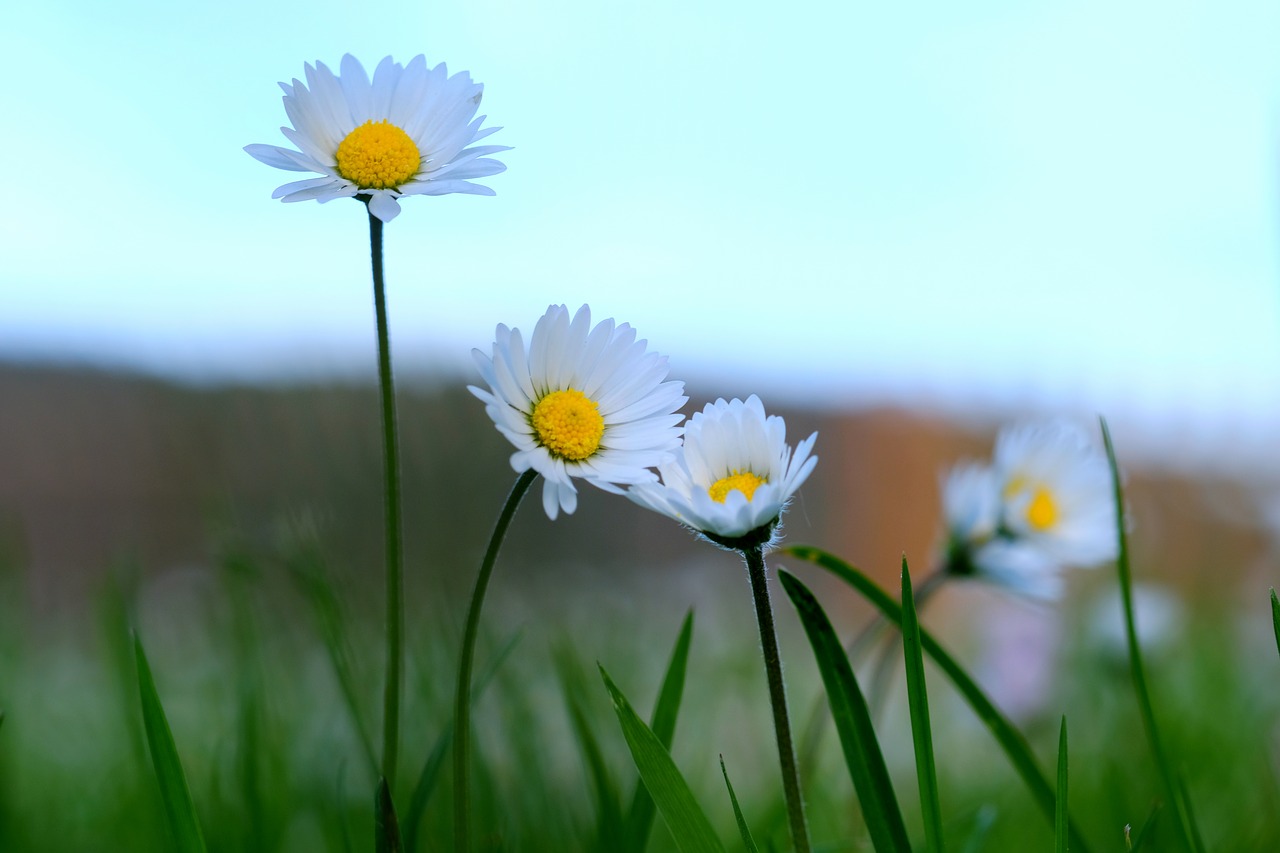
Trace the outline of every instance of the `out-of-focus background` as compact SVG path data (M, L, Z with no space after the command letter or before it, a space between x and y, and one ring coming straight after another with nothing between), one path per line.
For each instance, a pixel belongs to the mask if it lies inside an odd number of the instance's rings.
M252 565L260 618L296 641L280 659L308 661L307 614L288 584L290 547L315 540L352 611L377 622L381 531L373 330L364 211L355 203L280 205L269 192L294 177L243 154L246 143L285 144L277 81L302 76L303 61L426 57L479 79L510 171L488 180L497 197L410 198L385 233L392 335L401 392L411 624L423 684L449 681L462 602L511 474L507 447L464 386L476 380L469 350L488 347L497 322L529 329L550 302L633 323L689 385L689 413L711 398L756 393L786 418L792 442L817 429L820 464L786 518L787 539L827 547L892 585L904 553L921 575L937 555L939 475L960 458L986 456L998 426L1025 417L1108 418L1129 480L1135 566L1157 662L1178 718L1193 786L1243 849L1266 849L1280 829L1211 800L1218 787L1256 783L1260 797L1276 790L1275 696L1254 690L1254 667L1274 663L1265 593L1280 580L1280 282L1276 167L1280 124L1280 8L1270 3L992 3L926 10L836 3L446 4L177 5L135 0L108 5L58 0L11 9L0 106L10 118L0 148L14 190L0 213L0 565L4 602L3 735L23 732L24 751L0 757L0 840L14 849L42 849L47 794L127 775L146 801L145 776L89 749L127 729L127 719L85 724L113 690L98 664L102 601L116 601L153 644L178 729L213 791L228 734L202 705L219 676L217 631L227 567ZM515 625L525 632L513 659L517 672L545 671L550 648L575 636L583 653L654 680L685 607L699 608L704 668L726 661L755 690L754 638L742 629L747 591L735 562L620 498L588 491L577 513L550 523L532 502L519 514L493 590L494 646ZM925 621L960 652L1000 704L1049 744L1061 711L1098 712L1116 732L1132 721L1114 665L1114 571L1076 572L1060 608L1039 609L978 585L956 585L931 604ZM1118 755L1097 731L1099 827L1141 822L1150 803L1140 757ZM986 768L956 820L980 825L991 801L1012 813L999 773L959 746L941 765ZM702 697L689 742L739 728L738 688ZM869 614L849 593L810 575L843 631L853 632ZM794 619L780 614L800 698L817 695ZM1228 772L1222 721L1268 745ZM288 817L273 849L317 849L320 830ZM102 827L80 811L59 816L83 851ZM719 771L686 742L683 765L709 786ZM546 724L544 685L533 676L518 689ZM340 711L303 733L330 750ZM332 689L316 661L288 668ZM1195 712L1206 690L1231 700Z

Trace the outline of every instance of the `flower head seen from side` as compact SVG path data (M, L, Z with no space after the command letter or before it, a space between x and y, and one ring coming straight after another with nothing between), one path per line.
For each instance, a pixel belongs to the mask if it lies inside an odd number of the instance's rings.
M674 461L659 467L661 482L635 484L626 492L633 501L672 518L725 548L737 550L772 545L784 508L815 468L818 457L810 455L817 437L815 432L793 450L787 445L785 422L780 416L767 416L759 398L752 394L746 401L719 399L695 414L686 425L683 446Z
M276 189L272 197L288 202L356 197L367 202L370 213L386 223L398 215L400 196L459 193L494 195L493 190L472 181L505 171L504 164L485 155L510 149L506 146L472 146L501 128L480 128L486 116L475 117L484 88L463 71L450 76L444 63L429 69L422 54L403 66L386 56L378 65L371 80L360 63L349 54L342 58L338 76L321 62L305 65L305 83L294 78L292 84L281 83L285 111L293 127L281 127L282 133L298 150L263 144L247 145L245 151L265 164L288 171L319 173L321 177L288 183Z
M666 357L650 351L631 326L607 319L592 327L589 307L584 305L571 317L564 305L550 307L538 321L526 347L521 331L499 324L490 356L477 349L472 351L488 390L469 385L469 390L482 401L497 429L517 448L510 461L517 473L533 469L544 478L543 507L553 520L561 509L570 514L576 509L578 494L572 480L581 479L605 490L620 493L622 487L657 479L652 469L670 460L680 443L680 408L687 401L681 381L667 381L668 365Z
M992 464L963 463L953 468L942 483L943 510L948 532L946 563L949 574L982 576L1028 597L1049 600L1059 597L1063 588L1061 570L1068 567L1092 567L1115 558L1118 547L1110 470L1104 454L1080 429L1062 420L1007 428L998 435Z

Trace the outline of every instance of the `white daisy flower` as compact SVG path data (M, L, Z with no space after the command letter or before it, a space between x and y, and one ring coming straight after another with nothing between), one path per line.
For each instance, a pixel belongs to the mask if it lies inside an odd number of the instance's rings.
M517 473L532 469L544 477L543 504L548 517L555 519L560 509L572 514L578 502L573 477L583 479L607 491L622 493L619 487L656 479L652 469L669 460L680 445L680 407L687 401L681 381L664 381L668 373L667 357L646 351L647 345L628 324L616 325L612 318L591 327L590 306L583 305L572 317L562 304L550 307L536 324L527 351L520 330L497 326L491 357L477 349L472 351L489 391L470 385L469 390L486 404L486 411L500 432L517 448L510 461Z
M357 197L368 202L369 213L388 223L401 211L397 199L403 196L460 193L494 195L493 189L470 181L504 172L505 165L484 155L510 149L506 146L469 146L501 128L480 128L486 116L474 117L482 97L483 86L473 82L466 71L449 76L444 62L429 70L421 54L402 67L388 56L377 65L372 82L359 62L349 54L342 58L339 76L320 62L305 65L306 84L294 78L292 85L280 82L286 113L293 126L280 129L298 150L262 144L247 145L244 151L267 165L291 171L320 173L323 177L289 183L277 188L271 197L290 202Z
M1079 428L1067 422L1018 425L1001 433L997 438L993 463L1002 498L1002 525L1010 535L1034 545L1060 564L1087 567L1114 560L1118 553L1113 485L1108 460L1100 448Z
M1067 566L1090 567L1115 558L1118 548L1114 524L1114 501L1110 471L1105 455L1077 428L1063 421L1009 428L998 435L993 464L964 462L950 471L942 486L943 513L948 533L946 569L952 575L978 575L1025 596L1049 601L1060 596L1064 585L1060 573Z
M797 446L794 453L786 443L785 422L780 416L767 416L759 398L753 394L745 401L719 399L694 415L686 425L682 449L672 462L659 467L661 483L649 482L631 487L626 494L635 502L668 516L727 548L739 549L771 543L781 515L790 499L815 468L818 458L810 455L817 436L815 432Z

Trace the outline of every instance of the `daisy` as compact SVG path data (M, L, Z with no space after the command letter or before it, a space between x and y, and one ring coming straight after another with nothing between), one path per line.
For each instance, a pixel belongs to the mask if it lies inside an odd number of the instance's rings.
M291 202L356 197L367 202L371 214L388 223L401 211L397 200L402 196L459 193L494 195L493 189L470 181L504 172L505 165L484 155L510 149L506 146L469 146L501 128L480 128L486 116L474 117L482 97L483 86L473 82L466 71L450 76L444 63L429 69L422 54L403 66L387 57L378 64L371 82L362 65L350 54L343 56L338 76L322 63L305 65L306 84L294 78L292 85L280 82L286 113L293 126L280 129L298 150L262 144L247 145L244 150L265 164L289 171L318 173L323 176L285 184L275 190L272 197Z
M1115 506L1112 479L1106 456L1081 429L1069 423L1057 421L1048 423L1020 425L1002 432L997 439L992 465L1001 491L1002 508L1001 523L1011 536L1032 544L1061 565L1092 566L1115 559L1118 547L1115 525Z
M946 573L960 576L979 575L1022 595L1043 600L1059 598L1064 588L1060 572L1068 566L1091 567L1115 558L1118 547L1114 524L1114 499L1109 466L1104 455L1082 431L1066 422L1020 425L1000 432L992 464L969 462L958 465L947 476L942 485L943 512L948 531Z
M572 514L577 504L576 477L618 494L620 487L657 479L650 469L666 462L680 445L680 407L687 401L681 381L664 381L668 373L667 357L646 351L647 345L628 324L617 325L609 318L592 327L589 306L583 305L571 318L566 306L551 306L537 323L526 347L521 331L498 325L491 355L473 349L473 355L489 390L469 385L469 390L486 404L486 411L499 431L517 448L510 461L517 473L533 469L544 478L543 507L552 520L561 509Z
M786 442L785 421L779 416L767 416L759 398L753 394L746 401L718 399L693 416L686 426L683 448L673 461L658 468L662 482L640 483L627 491L633 501L668 516L721 545L734 549L771 544L781 515L792 496L815 468L818 459L809 455L816 440L816 432L799 444L793 454Z

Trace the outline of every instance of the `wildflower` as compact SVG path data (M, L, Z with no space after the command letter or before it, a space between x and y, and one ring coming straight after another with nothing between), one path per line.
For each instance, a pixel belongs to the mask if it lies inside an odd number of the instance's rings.
M753 394L746 401L718 399L693 416L686 426L682 449L672 462L659 467L661 481L636 484L626 492L633 501L668 516L727 548L738 550L771 544L787 503L816 466L817 457L809 456L816 440L816 432L799 444L794 453L786 443L785 422L780 416L767 416L759 398Z
M543 506L549 518L556 519L559 509L573 513L578 501L573 479L578 477L600 488L620 494L622 485L633 485L657 478L651 469L667 461L679 446L683 382L664 381L669 371L666 357L648 351L631 326L606 319L592 328L589 306L584 305L570 318L566 306L551 306L536 324L527 351L520 330L497 326L491 357L478 350L472 351L489 391L470 385L469 390L486 404L486 411L499 431L517 448L510 461L517 473L533 469L544 477Z
M1114 501L1109 467L1105 457L1081 430L1063 421L1019 426L1000 432L992 464L963 463L952 470L943 483L943 509L948 529L947 572L954 575L980 575L1026 596L1047 600L1060 596L1062 588L1061 570L1067 566L1089 567L1114 559L1117 552Z
M444 62L429 70L421 54L402 67L388 56L378 64L371 82L361 64L349 54L343 57L338 76L322 63L305 66L306 84L294 78L292 85L280 82L286 113L293 126L280 129L298 150L262 144L247 145L245 151L267 165L291 171L320 173L323 177L288 183L277 188L271 197L291 202L355 197L367 202L371 214L388 223L401 211L397 199L403 196L459 193L494 195L494 190L471 181L505 171L503 163L484 156L510 148L494 145L467 147L501 128L480 128L486 116L475 118L484 86L473 82L466 71L449 76Z

